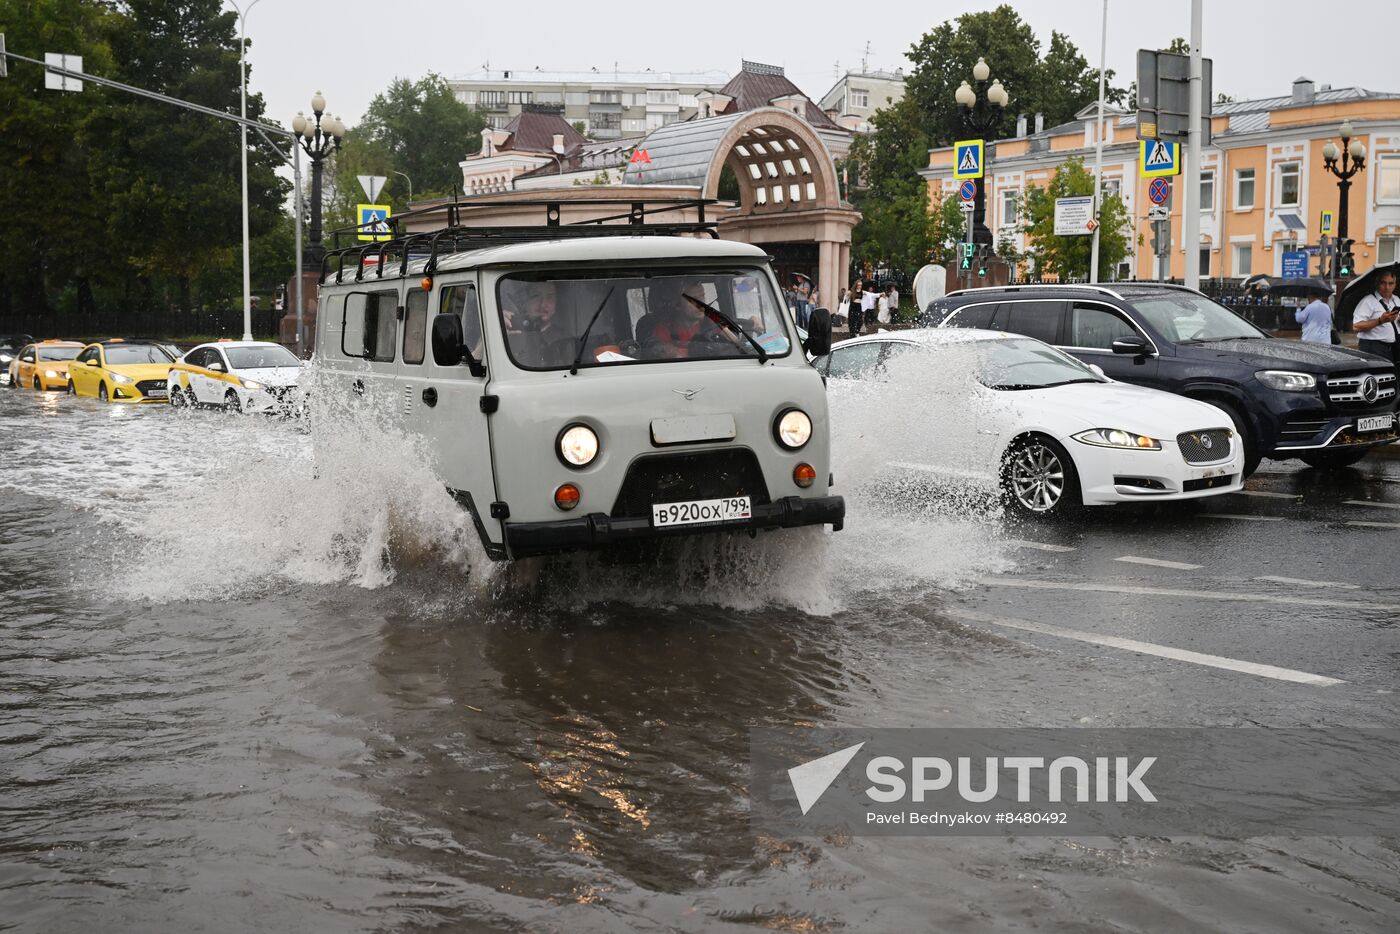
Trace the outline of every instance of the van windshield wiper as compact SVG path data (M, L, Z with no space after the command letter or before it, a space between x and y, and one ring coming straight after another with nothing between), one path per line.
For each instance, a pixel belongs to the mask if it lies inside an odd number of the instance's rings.
M768 358L767 351L748 332L722 311L705 302L692 298L691 301L696 301L704 307L706 315L714 323L719 324L744 338L756 350L760 364L765 364Z
M612 285L609 289L602 301L590 318L586 327L579 340L578 348L570 369L570 375L577 375L578 370L587 345L587 339L595 322L610 299L616 286Z

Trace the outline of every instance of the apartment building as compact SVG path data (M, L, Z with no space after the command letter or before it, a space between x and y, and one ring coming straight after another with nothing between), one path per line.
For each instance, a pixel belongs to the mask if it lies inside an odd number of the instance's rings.
M545 71L537 68L530 70L489 70L448 78L448 83L458 100L484 111L492 128L503 129L529 107L537 111L553 111L570 123L583 123L585 136L597 140L636 136L695 115L697 107L696 96L706 89L723 85L730 78L725 71L685 72L655 71L630 72L593 69L586 71Z
M1334 89L1300 77L1286 96L1214 104L1212 115L1212 141L1202 154L1200 217L1200 269L1203 277L1239 279L1258 273L1281 275L1284 251L1318 242L1323 211L1339 211L1338 180L1324 169L1323 149L1330 140L1340 145L1339 128L1345 120L1366 150L1366 169L1353 179L1349 202L1350 230L1358 271L1400 259L1400 95L1354 87ZM1008 239L1024 252L1029 245L1020 229L1019 204L1027 187L1047 187L1056 169L1073 156L1093 166L1097 104L1085 108L1072 121L1046 129L1019 121L1017 136L990 144L987 159L987 222L998 242ZM1103 190L1121 195L1134 221L1128 258L1117 271L1117 278L1182 277L1185 268L1180 177L1173 179L1171 215L1172 249L1164 264L1152 253L1146 178L1139 175L1136 116L1111 107L1104 109ZM920 173L928 183L931 205L956 192L950 147L931 149L929 166Z
M851 71L844 74L818 102L819 108L843 127L858 132L871 132L870 119L876 111L887 108L902 99L905 89L905 79L902 69L891 71L878 70L866 72Z

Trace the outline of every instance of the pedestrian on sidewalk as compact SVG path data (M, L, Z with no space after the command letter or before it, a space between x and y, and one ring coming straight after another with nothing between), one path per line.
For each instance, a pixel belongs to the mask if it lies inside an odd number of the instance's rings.
M861 307L862 319L865 325L873 329L875 322L877 299L879 294L874 287L866 287L861 294Z
M858 336L862 333L864 322L864 287L863 280L858 279L853 283L850 293L848 319L849 331L852 337Z
M1321 293L1316 293L1309 304L1295 311L1295 318L1302 328L1301 341L1312 342L1327 344L1332 343L1333 329L1333 312Z
M1400 317L1400 301L1395 296L1396 277L1392 271L1384 271L1377 276L1375 292L1362 298L1356 307L1353 317L1353 328L1358 334L1358 349L1394 362L1397 337L1396 319Z

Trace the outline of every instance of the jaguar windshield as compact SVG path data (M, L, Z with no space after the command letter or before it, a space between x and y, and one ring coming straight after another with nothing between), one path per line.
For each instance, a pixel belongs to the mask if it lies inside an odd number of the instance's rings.
M1132 307L1166 338L1178 343L1205 342L1218 340L1263 338L1268 336L1229 310L1205 297L1187 292L1174 292L1167 295L1133 298Z
M789 354L792 345L782 309L766 275L757 270L740 271L616 270L604 272L508 275L500 280L497 291L499 311L509 353L517 365L529 369L558 369L683 360L780 357Z
M1025 390L1040 389L1080 382L1090 383L1105 381L1079 361L1035 339L1007 339L970 341L967 345L971 351L978 380L990 388L997 390Z

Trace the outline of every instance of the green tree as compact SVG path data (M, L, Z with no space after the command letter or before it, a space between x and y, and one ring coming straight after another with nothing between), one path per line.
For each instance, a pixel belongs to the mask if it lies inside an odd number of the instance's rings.
M369 136L364 126L348 129L337 152L332 156L326 167L326 177L323 183L323 225L326 232L328 247L332 243L329 232L358 224L357 205L367 200L358 179L360 175L386 176L385 187L377 199L378 203L390 205L395 216L409 209L407 184L394 173L396 167L393 157L382 142ZM350 241L342 240L341 246L350 245ZM415 189L413 197L418 198L421 193ZM414 175L406 172L412 180Z
M485 116L457 100L443 77L432 72L416 82L401 78L395 79L386 90L372 100L359 128L366 142L378 143L392 160L392 167L408 175L413 181L415 197L449 194L461 183L459 164L464 157L480 150L480 132L486 125Z
M1091 259L1091 236L1059 236L1054 233L1054 206L1057 198L1091 195L1093 191L1093 175L1079 158L1071 158L1058 169L1047 188L1028 187L1021 207L1024 228L1031 242L1029 254L1034 260L1037 273L1055 275L1062 279L1087 278ZM1099 211L1100 237L1098 279L1108 281L1111 272L1128 254L1132 230L1131 219L1121 197L1109 194L1101 200Z

